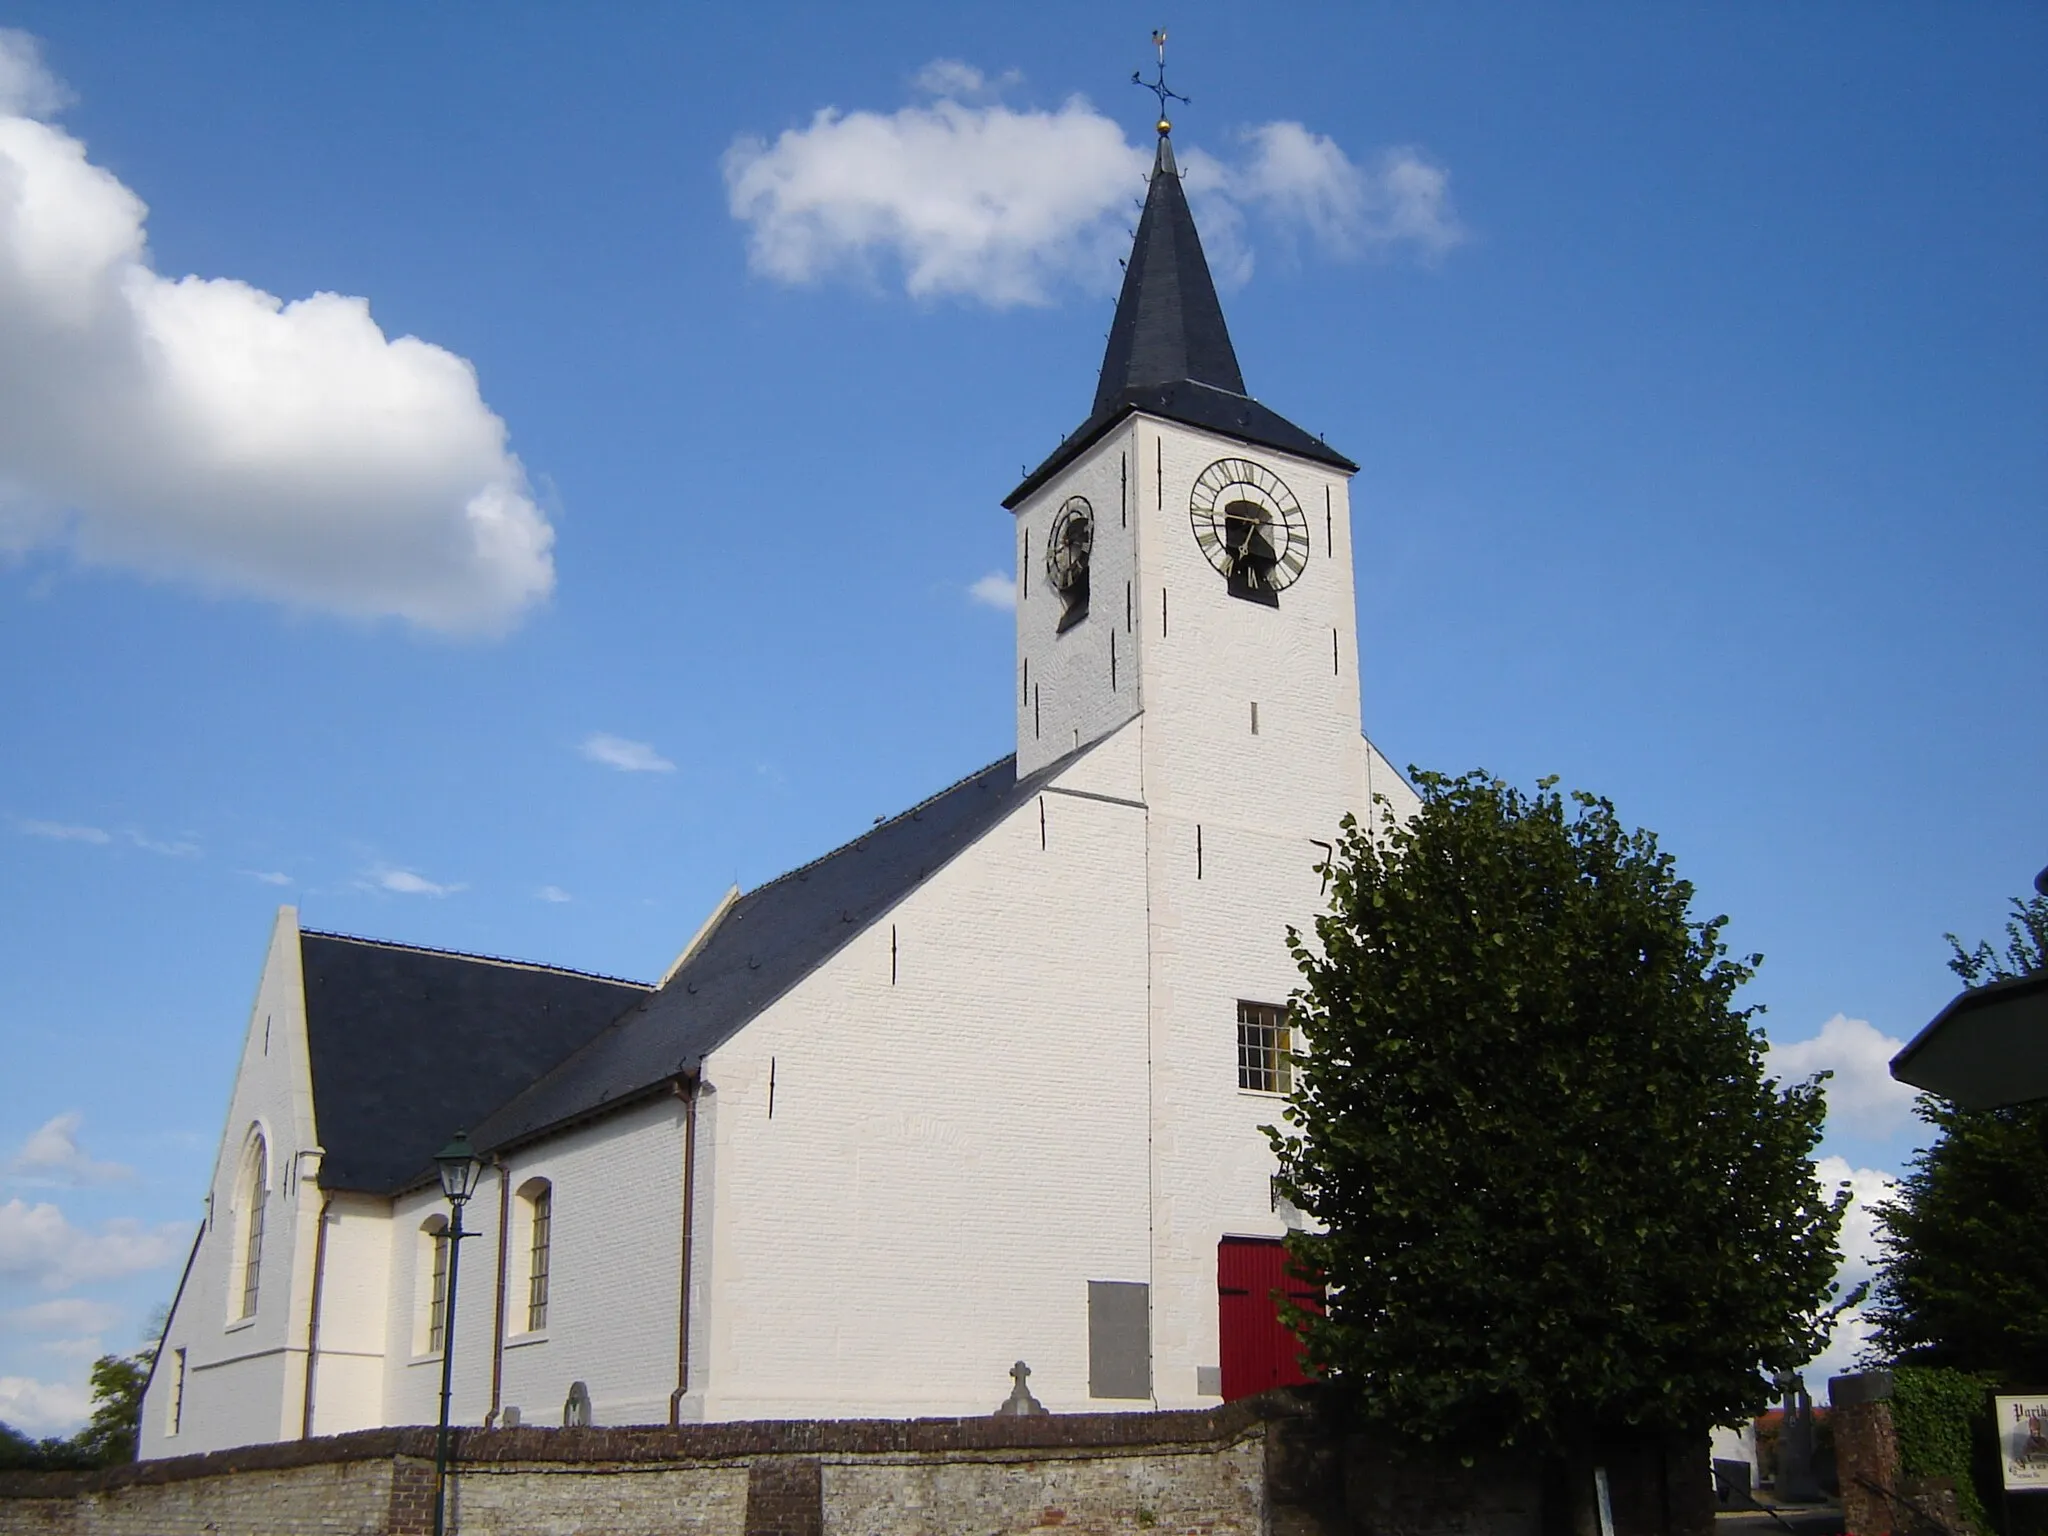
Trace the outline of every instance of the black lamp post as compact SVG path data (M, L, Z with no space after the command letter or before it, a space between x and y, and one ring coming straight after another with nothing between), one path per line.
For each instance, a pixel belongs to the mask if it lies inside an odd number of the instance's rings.
M441 1184L452 1211L447 1233L449 1248L442 1336L442 1363L439 1420L436 1453L436 1480L433 1536L444 1536L446 1479L460 1240L467 1235L462 1228L462 1212L480 1180L482 1165L464 1131L458 1131L452 1141L435 1156Z

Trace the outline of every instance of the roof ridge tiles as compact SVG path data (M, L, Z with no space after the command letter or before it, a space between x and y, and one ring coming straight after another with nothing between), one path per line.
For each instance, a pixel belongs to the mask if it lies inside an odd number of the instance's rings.
M315 938L370 947L471 961L517 969L548 973L652 991L654 983L546 963L342 933L333 931L302 927L299 931L302 938Z
M764 882L742 895L753 896L791 879L801 879L820 866L843 853L853 850L876 833L907 819L917 819L920 812L1015 757L1014 751L962 777L902 812L875 822L867 830L812 859Z

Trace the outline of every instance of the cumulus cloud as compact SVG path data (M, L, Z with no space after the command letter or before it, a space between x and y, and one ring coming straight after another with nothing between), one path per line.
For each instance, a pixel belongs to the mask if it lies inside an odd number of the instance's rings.
M323 292L289 302L234 279L162 275L150 265L143 201L47 118L61 95L24 35L0 31L0 335L0 556L48 544L68 548L81 560L360 618L394 617L446 632L499 632L553 589L552 533L467 360L415 337L387 338L364 299Z
M596 733L587 738L578 749L589 760L625 772L673 772L676 764L658 753L651 745L605 733Z
M928 96L970 101L997 94L1021 83L1021 72L1012 69L993 79L973 65L954 59L936 59L925 65L913 79L914 89Z
M1331 256L1354 257L1400 247L1427 261L1438 257L1467 238L1450 201L1448 172L1411 145L1383 150L1366 165L1356 164L1331 138L1311 132L1299 123L1282 121L1250 128L1241 136L1247 155L1235 165L1202 156L1200 176L1190 167L1190 192L1259 210L1262 227L1306 234Z
M1826 1022L1818 1035L1808 1040L1773 1044L1768 1054L1768 1071L1785 1081L1802 1079L1820 1071L1833 1072L1825 1086L1830 1130L1881 1138L1911 1126L1916 1090L1891 1078L1888 1063L1906 1042L1882 1033L1867 1021L1837 1014Z
M772 140L741 134L723 157L731 213L749 227L749 258L756 272L798 285L848 272L873 279L884 266L900 266L905 290L916 298L964 298L999 307L1047 302L1060 287L1113 288L1152 153L1127 141L1120 126L1077 95L1054 110L1020 110L988 98L1014 77L995 82L959 60L937 60L915 82L933 100L886 113L828 108ZM1342 258L1400 247L1432 259L1464 237L1450 203L1448 173L1413 148L1387 150L1365 165L1357 164L1331 139L1283 121L1246 130L1235 161L1192 150L1182 156L1191 196L1199 195L1204 232L1221 250L1220 276L1240 280L1250 274L1246 209L1260 213L1259 225Z
M16 825L23 834L55 841L77 841L97 845L106 845L112 841L112 835L105 830L94 826L28 819L19 821Z
M1840 1295L1874 1276L1878 1255L1874 1207L1890 1197L1898 1182L1892 1175L1866 1167L1854 1167L1840 1156L1818 1158L1816 1168L1823 1187L1831 1191L1847 1184L1852 1194L1839 1237L1844 1259L1836 1277ZM1851 1371L1872 1331L1862 1304L1841 1315L1827 1347L1803 1370L1809 1389L1819 1398L1824 1392L1826 1377Z
M467 887L460 883L445 884L434 882L409 869L385 866L379 866L370 872L366 883L375 889L398 894L443 897L463 891Z
M540 887L535 894L537 899L553 904L566 903L573 900L570 894L557 886L551 884Z
M999 572L991 572L975 580L967 589L969 597L977 603L1005 611L1014 611L1017 603L1016 584L1014 578Z
M104 1332L120 1319L121 1309L111 1303L67 1296L9 1310L0 1316L9 1327L27 1332L68 1334Z
M95 1233L72 1225L57 1206L46 1202L30 1205L18 1197L0 1205L0 1275L24 1278L54 1292L85 1282L110 1279L159 1267L179 1257L190 1230L178 1222L149 1227L131 1217L106 1220Z
M0 1376L0 1421L32 1435L49 1435L73 1429L87 1418L90 1407L89 1398L84 1386L74 1383L48 1383L22 1376Z
M77 1134L83 1118L81 1112L71 1110L53 1117L29 1136L20 1149L6 1164L6 1173L16 1183L74 1186L112 1182L132 1177L134 1170L126 1165L92 1159L79 1144Z
M166 857L194 857L200 852L198 844L185 840L164 840L152 838L130 829L125 835L134 846Z
M0 28L0 114L41 117L61 111L72 99L67 89L44 65L38 40L28 33L9 28Z

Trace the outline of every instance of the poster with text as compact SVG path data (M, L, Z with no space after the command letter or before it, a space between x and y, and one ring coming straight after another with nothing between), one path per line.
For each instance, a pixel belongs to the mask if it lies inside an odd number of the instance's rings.
M2000 1439L2003 1485L2009 1491L2048 1489L2048 1396L1999 1396L1994 1399Z

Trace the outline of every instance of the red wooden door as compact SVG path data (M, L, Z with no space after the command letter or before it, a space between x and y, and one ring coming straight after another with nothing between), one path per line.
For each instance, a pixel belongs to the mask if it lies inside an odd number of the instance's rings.
M1276 1387L1305 1382L1301 1368L1299 1339L1280 1321L1275 1292L1311 1310L1321 1311L1322 1287L1289 1275L1283 1246L1279 1240L1225 1237L1218 1245L1218 1275L1221 1345L1221 1393L1227 1402Z

